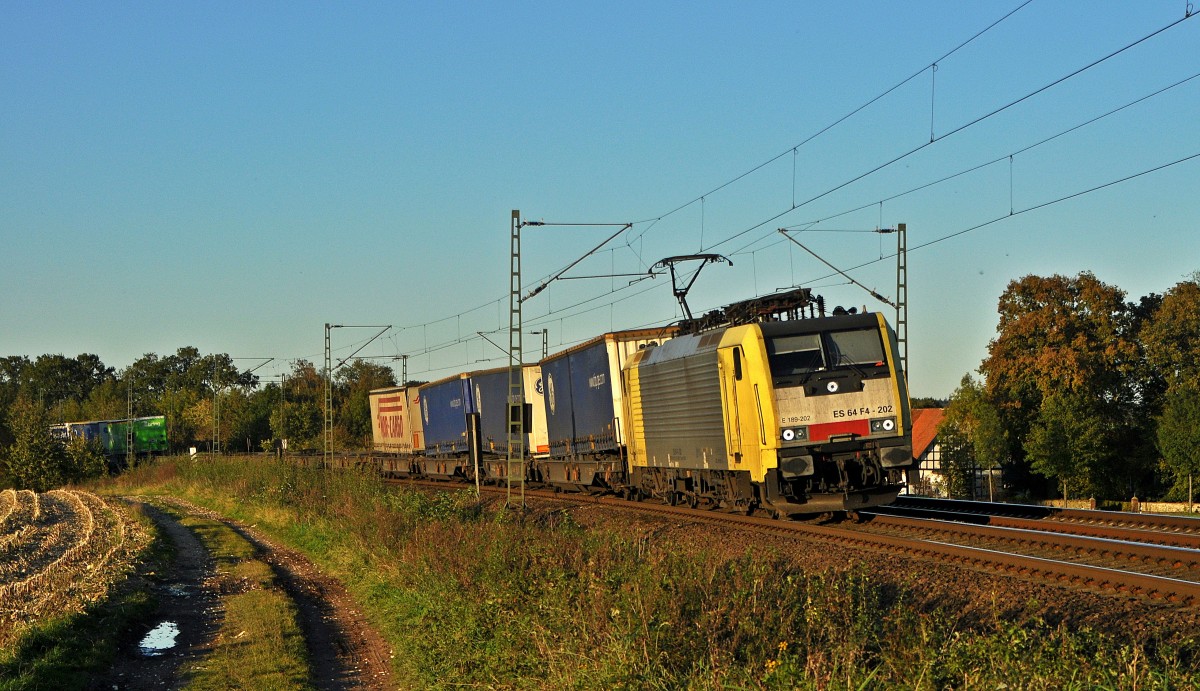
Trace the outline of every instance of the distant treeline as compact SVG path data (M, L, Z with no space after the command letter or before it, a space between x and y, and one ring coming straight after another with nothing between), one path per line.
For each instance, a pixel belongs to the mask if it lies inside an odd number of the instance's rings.
M182 347L170 356L147 354L120 372L104 364L97 355L85 353L72 358L58 355L0 357L0 486L49 487L104 471L99 451L81 444L73 457L68 452L71 445L50 436L49 426L64 422L122 419L132 417L164 415L170 452L183 452L192 446L209 451L215 442L222 451L241 452L272 448L278 439L287 439L290 451L321 448L324 416L323 373L308 361L298 360L282 381L261 382L256 375L240 371L227 353L202 355L195 347ZM336 370L334 377L334 438L338 448L366 448L371 442L368 390L397 384L391 368L358 359Z

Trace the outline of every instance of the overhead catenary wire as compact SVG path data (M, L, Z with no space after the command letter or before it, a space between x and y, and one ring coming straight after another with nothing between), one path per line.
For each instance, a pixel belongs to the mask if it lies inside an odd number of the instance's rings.
M524 301L534 297L572 268L590 256L594 254L626 230L632 227L631 223L612 224L608 223L574 223L570 224L538 222L527 222L522 225L539 226L605 226L620 225L619 229L598 245L544 281L520 300Z
M844 277L852 283L866 291L873 297L885 303L894 308L897 307L896 303L883 296L874 290L867 287L853 278L847 273L839 269L809 248L787 234L787 230L782 228L777 231L790 241L803 249L811 255L836 272Z
M823 230L811 227L820 223L844 216L895 200L975 172L1004 161L1010 161L1015 157L1090 125L1100 121L1150 99L1172 90L1200 77L1200 71L1124 104L1013 151L895 194L814 220L786 226L786 230L803 230L807 232L819 232ZM750 247L766 238L773 236L773 231L754 240L731 253L735 255L744 252ZM1010 196L1010 212L1013 205ZM766 246L775 246L778 242ZM859 232L876 232L863 230Z
M1026 0L910 75L806 137L801 141L765 161L713 188L707 192L656 217L632 222L614 234L614 238L637 225L646 225L639 237L655 227L658 222L679 212L704 198L724 189L778 160L790 152L796 157L798 150L881 100L913 80L938 63L942 62L999 25L1030 4L1033 0ZM472 308L436 320L394 327L397 332L425 327L479 310L505 298L499 297ZM544 290L547 285L571 267L569 267L542 282L526 299ZM549 223L538 221L533 225L563 225L584 226L613 224L574 223ZM649 265L636 250L638 261L645 269ZM633 250L632 244L637 238L626 240L626 246ZM596 250L593 250L576 261L581 261ZM600 247L614 239L609 237ZM779 216L762 222L770 223ZM793 191L793 209L795 204ZM523 292L528 287L522 286Z
M1032 2L1034 0L1027 0L1021 4L942 55L915 72L819 130L795 145L691 200L671 210L652 219L646 219L642 222L666 218L709 196L730 186L776 161L789 153L797 150L894 92L922 74L938 63L948 58L992 29Z
M1193 154L1094 186L994 218L909 248L910 253L995 224L1008 219L1058 204L1200 158L1200 152ZM827 280L877 263L896 256L893 254L853 266L841 271L835 269L835 273L816 276L803 282L809 284ZM435 352L461 344L463 340L457 339L411 354L421 355ZM440 368L433 368L416 373L451 370L461 366L459 363ZM560 317L557 319L568 319L590 311L609 306L605 304L577 313ZM650 290L647 288L618 299L614 303L630 299ZM580 306L606 296L602 295L582 301L574 306ZM552 322L556 320L534 321L531 326ZM662 322L651 322L643 326L657 325Z
M914 252L1021 215L1052 206L1139 178L1169 168L1200 158L1200 151L1193 154L1097 185L1049 200L1026 208L1011 212L908 248L909 253ZM895 253L850 267L845 271L853 271L895 257ZM827 274L810 279L814 281L826 280L836 274Z
M795 210L827 196L907 158L912 155L997 115L1049 89L1085 72L1186 21L1193 15L1186 15L1118 49L1042 86L987 113L957 127L929 142L923 143L897 156L820 193L799 204L793 203L792 207L710 246L704 249L714 249L757 229Z
M1062 203L1194 160L1200 159L1200 152L1192 154L1097 185L1008 213L908 248L908 252L918 251L934 245L1001 222L1019 216ZM808 284L825 281L894 257L893 254L840 270L835 269L835 273L816 276L802 282ZM621 298L618 302L636 297L641 292ZM659 326L662 322L650 322L641 326ZM457 365L451 365L441 369L452 369ZM609 305L602 305L587 311L602 308Z

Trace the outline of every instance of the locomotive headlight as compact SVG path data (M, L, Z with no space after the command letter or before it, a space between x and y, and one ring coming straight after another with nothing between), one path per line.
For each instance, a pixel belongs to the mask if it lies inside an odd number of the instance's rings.
M896 426L896 422L895 418L890 417L886 418L870 419L870 429L871 433L883 433L895 431Z
M783 442L803 441L807 440L808 436L807 427L797 427L793 428L786 428L782 430L781 435Z
M826 384L826 388L829 393L836 393L839 388L838 382L834 381L831 381Z

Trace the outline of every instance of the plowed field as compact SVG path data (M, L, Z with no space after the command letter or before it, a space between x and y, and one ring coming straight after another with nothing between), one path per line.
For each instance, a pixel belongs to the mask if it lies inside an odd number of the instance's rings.
M10 643L28 626L42 618L82 611L88 604L104 597L112 586L124 578L137 554L152 540L151 536L125 513L126 509L110 505L91 493L75 490L56 490L41 494L26 490L16 491L10 489L0 492L0 648Z

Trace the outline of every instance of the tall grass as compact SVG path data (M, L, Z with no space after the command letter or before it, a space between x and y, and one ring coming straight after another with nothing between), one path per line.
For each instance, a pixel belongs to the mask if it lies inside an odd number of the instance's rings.
M1188 688L1200 683L1193 640L1130 645L1093 632L1048 626L1035 618L1006 623L998 614L990 625L962 630L953 611L920 611L904 587L879 580L867 565L836 571L807 571L788 560L752 545L733 559L686 550L637 531L583 529L562 511L529 517L477 505L471 492L424 493L386 488L368 473L322 473L263 460L166 460L113 481L110 490L174 493L250 522L301 549L344 581L394 649L394 670L402 687L711 689L1003 688Z

